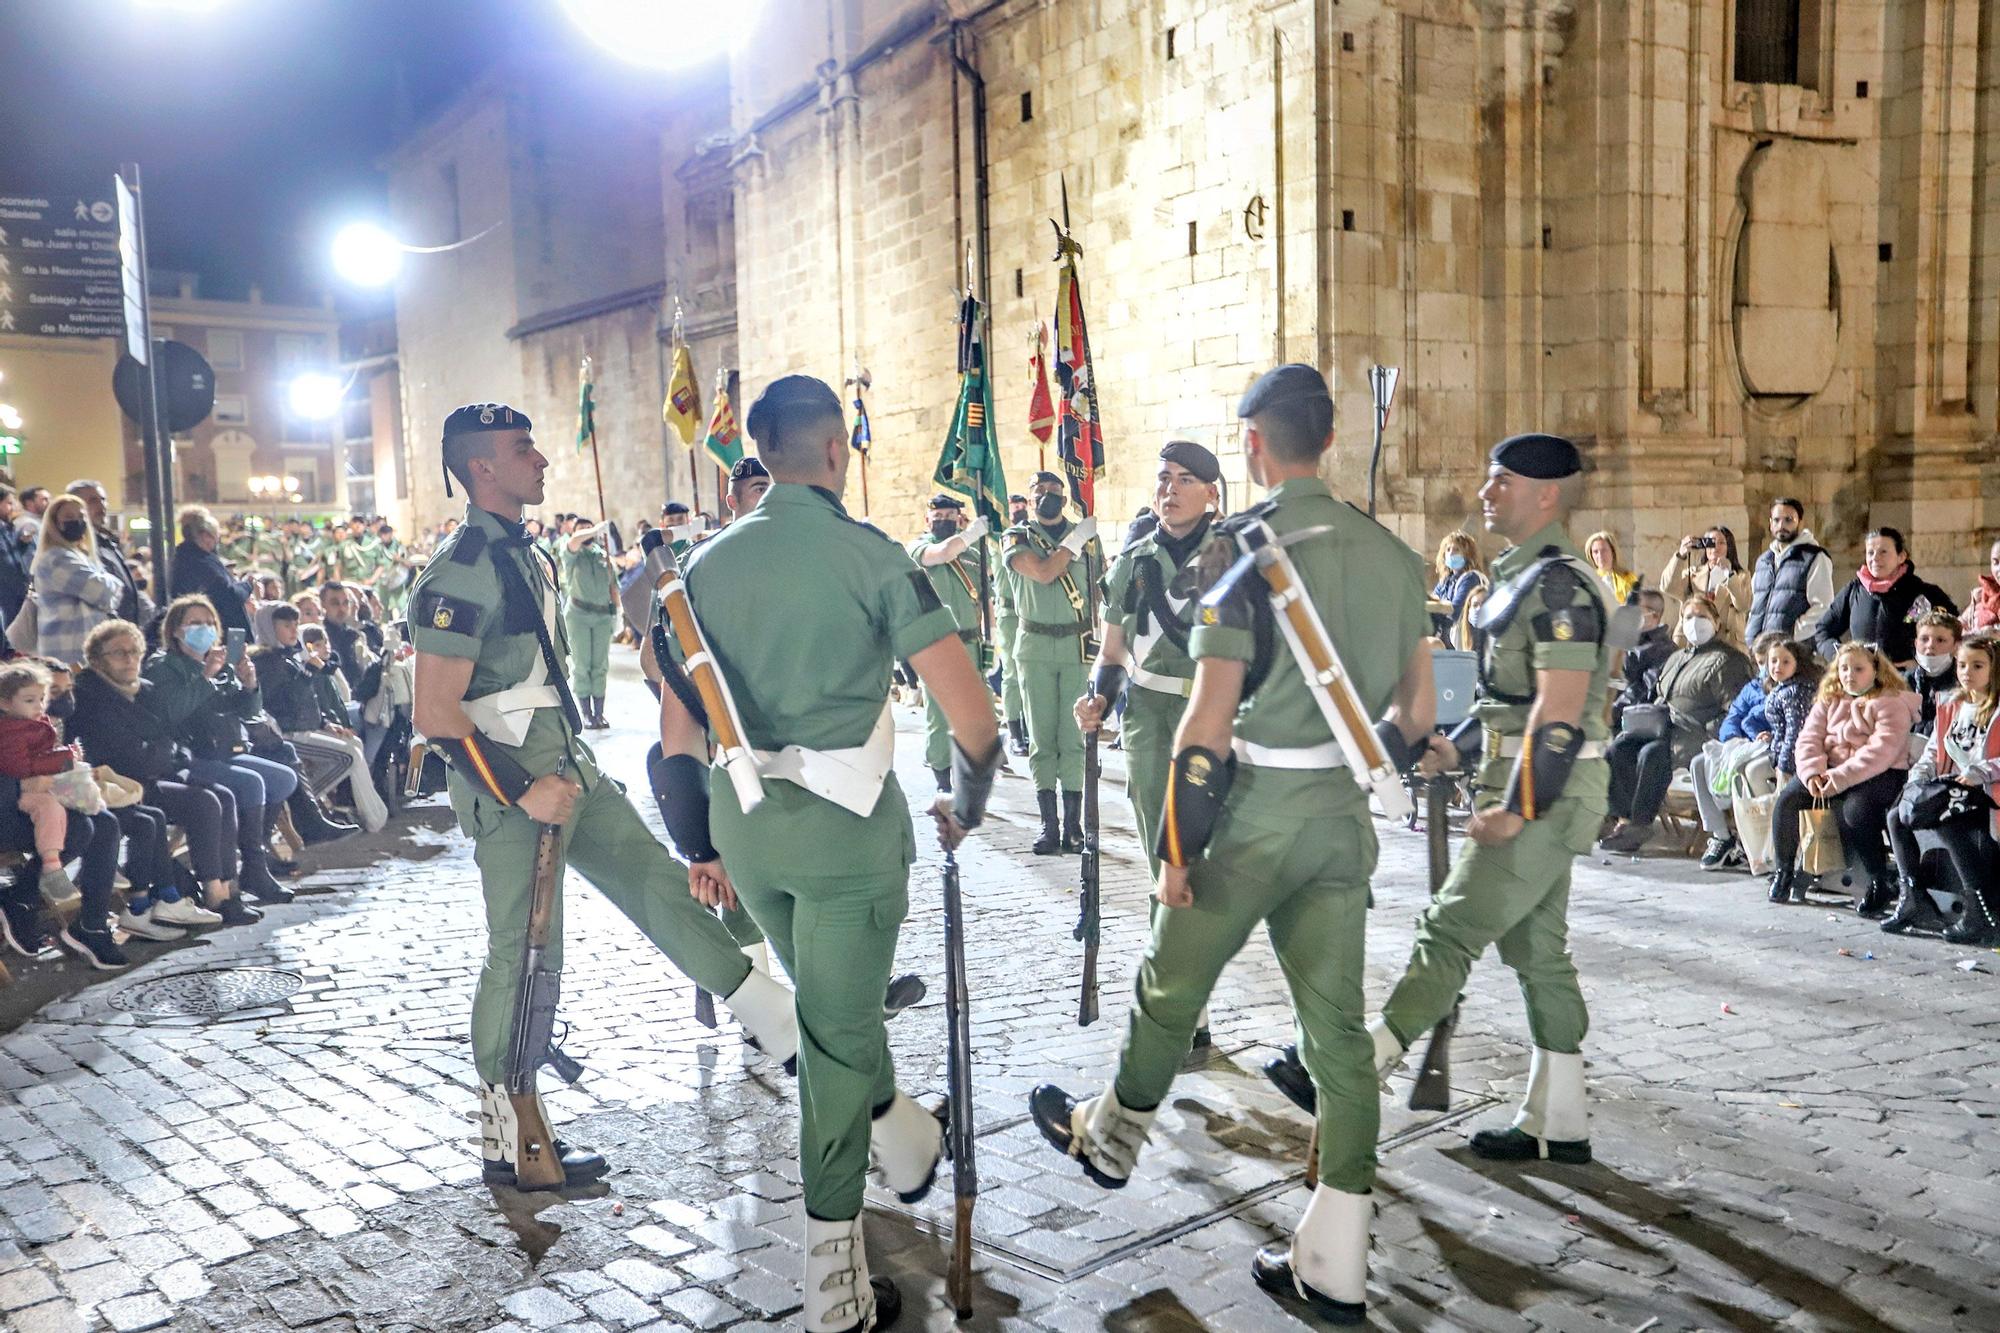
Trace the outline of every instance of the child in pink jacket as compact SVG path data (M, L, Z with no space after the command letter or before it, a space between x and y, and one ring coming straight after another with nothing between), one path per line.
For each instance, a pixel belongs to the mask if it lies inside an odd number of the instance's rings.
M1795 746L1797 774L1780 792L1772 814L1776 865L1769 888L1771 902L1805 901L1804 885L1796 882L1794 866L1799 840L1799 814L1813 804L1824 804L1833 810L1847 851L1862 862L1870 878L1858 910L1870 919L1885 916L1896 899L1896 889L1884 840L1888 813L1899 798L1910 763L1910 733L1922 709L1919 696L1908 689L1892 664L1870 644L1842 644L1827 672Z

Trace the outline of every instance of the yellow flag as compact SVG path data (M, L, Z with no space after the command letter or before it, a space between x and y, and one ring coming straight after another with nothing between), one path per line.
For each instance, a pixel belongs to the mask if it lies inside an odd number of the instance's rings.
M700 407L690 352L686 344L676 343L674 353L673 366L666 399L662 411L664 421L680 438L685 446L692 448L701 432Z

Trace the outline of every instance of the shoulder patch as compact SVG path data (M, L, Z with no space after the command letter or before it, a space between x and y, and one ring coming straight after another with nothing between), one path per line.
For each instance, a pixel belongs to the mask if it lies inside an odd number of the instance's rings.
M1568 607L1575 599L1575 595L1582 586L1581 576L1567 562L1558 562L1550 565L1539 578L1538 589L1544 605L1553 611Z
M943 603L929 577L921 568L908 571L907 576L916 593L920 609L924 613L944 610Z
M456 535L457 539L449 556L453 562L464 565L476 564L484 552L487 541L486 532L476 527L462 526Z
M412 628L478 636L485 609L476 603L435 591L427 591L420 595L412 609L411 620Z

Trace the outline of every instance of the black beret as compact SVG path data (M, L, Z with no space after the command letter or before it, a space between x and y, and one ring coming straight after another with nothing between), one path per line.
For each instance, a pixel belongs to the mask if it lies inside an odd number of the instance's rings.
M1011 494L1009 497L1010 504L1015 503L1027 504L1026 496L1021 494Z
M662 510L663 514L686 514L690 513L689 507L684 503L676 501L670 501L663 505Z
M1292 363L1277 367L1259 377L1241 399L1237 412L1238 418L1248 418L1283 403L1309 399L1331 403L1332 397L1325 378L1316 367L1299 363Z
M736 461L730 472L730 481L734 482L754 478L769 478L771 474L758 456L746 456Z
M504 404L486 403L461 406L450 413L443 424L442 438L447 440L457 435L506 430L532 430L532 424L527 415Z
M1174 464L1186 469L1204 483L1215 484L1220 478L1219 460L1210 450L1192 441L1177 439L1168 442L1161 450L1159 456L1162 461Z
M929 502L929 507L935 509L939 508L957 510L962 510L965 506L963 501L955 496L942 492L933 496Z
M1063 478L1057 473L1044 470L1036 473L1032 484L1038 485L1047 484L1064 485Z
M1558 480L1582 472L1582 460L1574 444L1566 438L1543 433L1528 433L1509 437L1492 448L1489 458L1491 463L1523 477L1541 480Z
M753 439L763 442L778 424L778 415L793 417L800 409L823 410L834 415L844 415L844 407L835 391L828 384L812 376L795 374L780 377L766 386L751 407L745 419L746 428Z

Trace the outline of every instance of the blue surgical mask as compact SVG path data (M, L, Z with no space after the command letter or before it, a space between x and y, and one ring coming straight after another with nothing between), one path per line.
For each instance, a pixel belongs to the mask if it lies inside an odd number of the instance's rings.
M205 623L185 626L181 629L179 637L182 644L194 656L203 657L219 643L219 632L215 625Z
M1467 564L1467 558L1463 553L1453 552L1446 556L1445 563L1447 567L1454 572L1463 570Z

